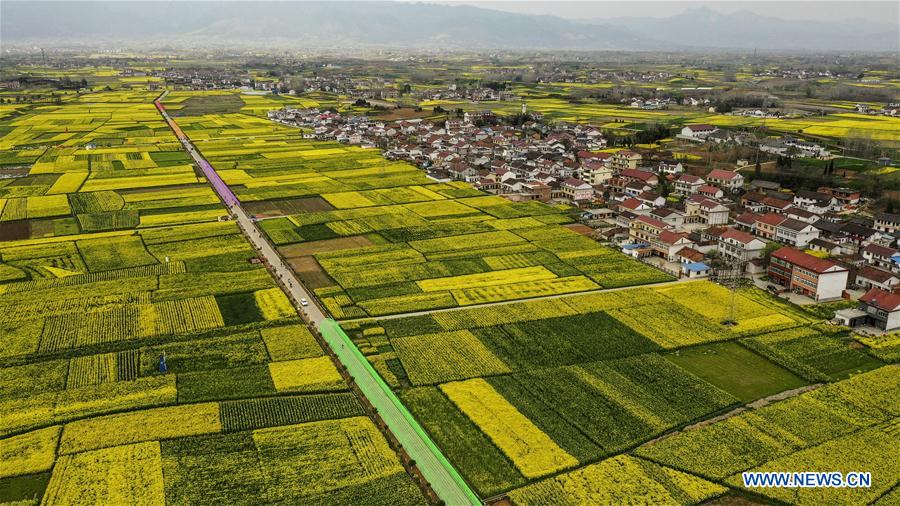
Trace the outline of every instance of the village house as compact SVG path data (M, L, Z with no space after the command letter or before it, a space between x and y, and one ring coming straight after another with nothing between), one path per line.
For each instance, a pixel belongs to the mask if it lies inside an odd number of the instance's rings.
M836 319L845 325L851 326L866 325L875 327L885 331L892 331L900 328L900 294L886 291L876 287L867 291L859 300L860 304L858 310L841 310L836 313Z
M695 223L700 222L710 226L721 225L727 224L729 219L729 208L714 200L697 195L695 195L684 201L686 222Z
M683 174L675 181L674 188L674 192L684 196L689 196L698 193L699 189L706 184L705 180L697 176L688 174Z
M841 245L828 241L822 238L816 238L811 241L807 247L810 250L825 253L832 256L842 255L844 251Z
M677 261L676 253L686 247L691 247L695 244L688 236L688 234L683 232L676 232L669 230L662 230L657 237L650 237L649 242L652 252L655 256L659 256L669 261Z
M744 183L744 176L737 172L720 169L713 169L706 177L707 184L718 186L724 190L733 192L742 188Z
M626 169L621 171L618 175L619 178L627 182L640 182L652 187L657 185L659 181L658 176L651 172L635 169Z
M879 288L888 291L892 291L897 284L900 283L900 279L896 277L890 272L868 265L860 267L856 274L856 284L863 289Z
M749 211L755 213L764 212L766 207L764 202L766 198L766 195L753 191L749 191L741 196L740 204Z
M661 221L645 216L639 216L629 224L629 237L632 242L650 244L652 240L658 238L662 231L673 228Z
M760 216L751 212L744 212L734 218L734 224L737 229L751 233L755 233L757 221Z
M793 206L792 199L788 198L786 199L774 196L765 196L762 202L763 207L761 211L768 213L783 213Z
M861 193L859 190L855 190L848 188L841 188L819 187L818 192L830 195L836 199L841 208L848 206L855 206L859 205L861 197Z
M804 248L812 240L819 237L819 230L811 224L790 218L787 218L777 225L775 239L778 242L800 248Z
M690 124L683 127L679 136L688 140L699 141L703 141L712 133L718 130L717 127L707 124Z
M767 214L760 216L756 219L755 231L756 235L765 239L775 240L776 239L778 226L789 218L773 213L767 213Z
M725 195L722 189L716 186L708 185L703 185L698 189L697 193L705 197L715 199L721 198Z
M573 178L569 178L562 182L561 187L562 193L569 199L573 201L589 201L593 198L594 190L591 185L579 179Z
M781 188L781 184L777 182L759 179L755 179L748 184L749 189L753 191L779 191Z
M786 246L772 252L768 270L769 280L788 289L812 298L818 301L836 299L840 298L847 285L849 270L830 260L821 259L794 248Z
M836 209L838 200L829 194L804 190L798 190L793 197L793 204L798 207L816 214L820 215L830 210Z
M613 169L616 173L628 169L636 169L643 157L639 154L628 150L621 150L612 155L607 162Z
M900 266L900 251L895 249L877 244L869 244L860 249L860 254L867 264L890 270L896 272Z
M657 219L677 229L681 227L685 222L685 218L683 214L673 209L665 207L658 207L649 212L649 216L655 219Z
M724 256L733 260L741 262L747 262L753 259L762 258L766 242L756 237L749 233L731 228L729 228L719 236L717 247L718 251Z
M645 191L633 197L639 200L646 203L654 208L663 206L665 203L665 198L658 194L649 191Z
M874 227L877 231L893 235L897 235L897 232L900 231L900 215L889 213L879 213L875 216Z
M847 240L860 248L873 243L878 243L882 240L883 236L879 231L856 222L849 222L840 225L840 232L846 236Z
M648 214L652 208L652 206L646 202L633 197L624 200L617 205L617 208L620 213L624 211L629 211L637 215Z
M820 216L816 214L806 210L793 206L792 206L784 210L784 215L789 218L795 219L801 221L812 224L816 222L820 219Z
M660 160L657 168L657 172L661 175L671 175L676 176L684 172L684 169L682 163L676 160Z

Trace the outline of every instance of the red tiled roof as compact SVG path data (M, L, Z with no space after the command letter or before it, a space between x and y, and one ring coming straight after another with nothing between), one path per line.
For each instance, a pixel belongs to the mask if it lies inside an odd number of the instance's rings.
M724 180L731 180L736 178L741 175L737 172L720 169L713 169L707 176L707 178L712 178Z
M747 244L757 238L749 233L730 228L720 235L720 238L727 239L733 239L743 244Z
M793 205L792 202L778 199L771 197L765 197L763 200L763 204L769 207L771 207L784 210Z
M683 174L678 178L677 182L678 181L689 183L696 183L702 181L702 178L699 177L694 175L688 174Z
M871 266L866 265L866 266L861 267L857 274L857 277L862 277L882 284L895 276L891 273Z
M678 242L678 241L687 237L687 234L683 232L675 232L667 230L663 230L660 234L659 238L661 242L668 244L674 244Z
M629 209L634 210L646 204L641 201L635 198L629 198L620 203L619 206Z
M587 184L583 181L579 179L573 178L569 178L564 181L563 184L570 186L577 187Z
M757 222L760 222L772 226L776 226L784 222L787 218L783 216L773 213L768 213L757 218Z
M890 292L877 288L872 288L862 296L859 300L865 303L886 311L893 311L900 307L900 294Z
M709 185L704 185L700 187L699 187L698 191L701 193L710 193L714 194L719 192L723 190L715 186Z
M661 229L665 229L669 227L667 224L659 220L642 215L638 217L635 221L639 221L655 227Z
M689 124L685 126L689 128L693 131L703 131L714 130L718 127L708 124Z
M735 218L735 222L743 224L751 225L755 223L761 217L751 212L745 212Z
M885 257L889 258L899 251L891 248L872 243L864 247L863 250L865 252L871 253L876 256Z
M676 253L677 255L692 261L697 262L702 261L705 257L704 253L693 248L689 247L684 247Z
M835 268L839 270L846 270L830 260L818 258L791 247L783 247L772 253L772 257L774 257L798 266L804 269L818 273L824 273Z
M658 177L654 174L649 172L635 169L625 169L620 172L619 176L625 178L632 178L640 180L645 182Z

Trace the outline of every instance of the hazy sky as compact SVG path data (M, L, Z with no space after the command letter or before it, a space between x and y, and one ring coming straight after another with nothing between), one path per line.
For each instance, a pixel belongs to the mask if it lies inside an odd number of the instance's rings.
M553 15L573 19L637 16L667 17L681 12L692 7L706 6L724 13L744 11L786 19L838 20L856 18L888 24L900 25L900 3L896 0L891 1L803 0L786 1L768 0L755 1L733 0L692 1L674 0L638 0L536 1L506 0L479 1L455 0L432 0L431 3L476 5L481 7L520 13Z

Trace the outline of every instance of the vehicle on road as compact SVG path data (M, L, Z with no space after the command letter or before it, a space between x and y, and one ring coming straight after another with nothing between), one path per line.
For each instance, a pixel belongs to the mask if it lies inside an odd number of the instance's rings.
M300 301L300 305L305 307L308 306L308 302L307 299L303 298L301 298Z

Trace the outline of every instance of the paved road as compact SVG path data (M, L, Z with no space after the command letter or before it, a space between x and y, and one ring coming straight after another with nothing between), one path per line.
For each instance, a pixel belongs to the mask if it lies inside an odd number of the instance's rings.
M354 379L363 394L374 407L410 457L416 461L417 466L438 496L450 506L481 505L480 501L401 402L350 340L334 320L328 319L316 300L268 241L253 219L245 212L236 196L221 179L214 169L200 154L159 102L164 97L165 92L155 103L159 111L179 138L188 152L204 173L216 192L229 209L247 238L267 261L296 305L302 299L308 300L308 306L297 306L320 329L329 346Z
M329 319L321 327L323 337L347 369L364 395L376 408L379 415L426 478L434 491L449 506L480 505L481 502L411 414L340 327L338 323Z

